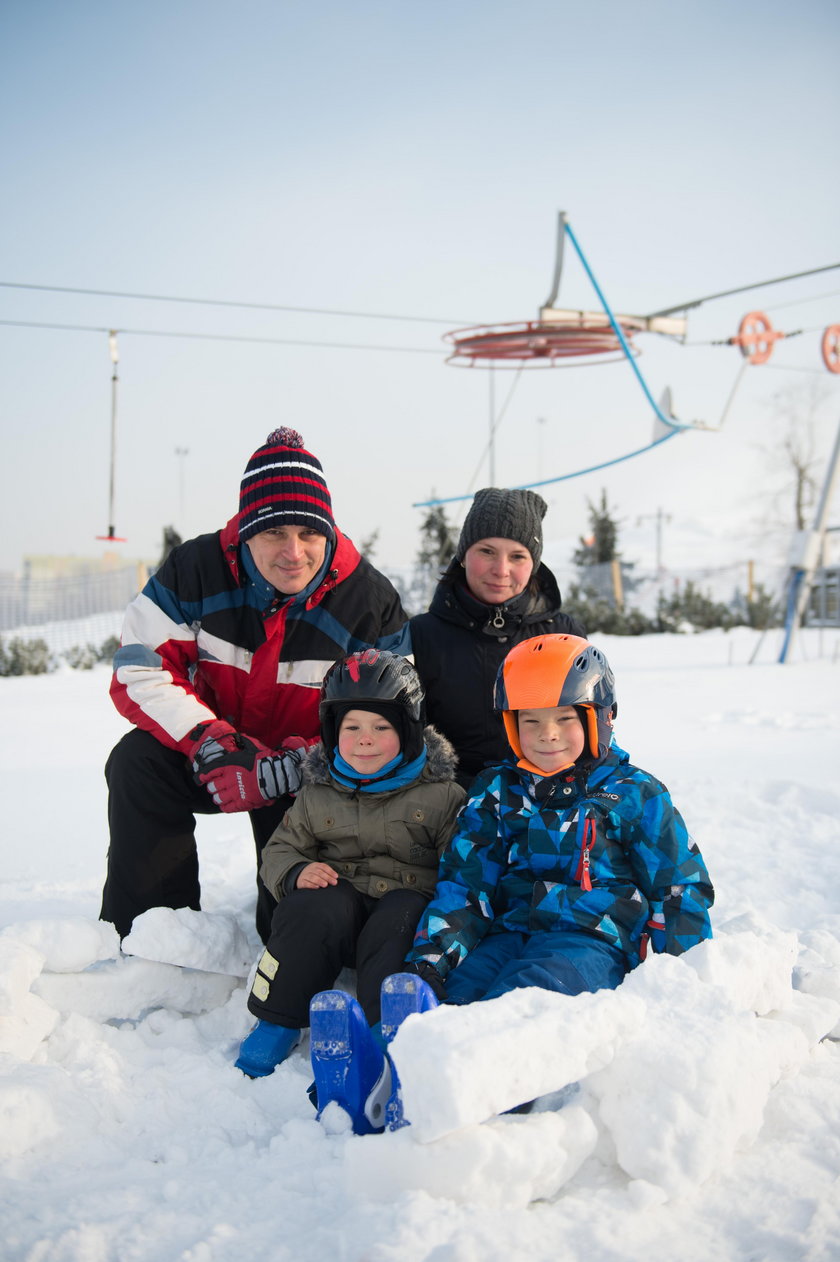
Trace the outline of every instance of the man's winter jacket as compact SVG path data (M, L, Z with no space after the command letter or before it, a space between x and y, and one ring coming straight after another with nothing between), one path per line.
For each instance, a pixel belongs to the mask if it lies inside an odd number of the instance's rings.
M655 947L678 955L712 934L708 911L714 896L706 867L664 785L629 762L627 754L614 744L607 756L588 773L580 767L549 778L536 776L509 763L483 772L459 818L457 834L443 856L436 894L422 916L409 960L429 962L444 976L462 961L486 933L575 930L589 933L624 951L631 968L639 961L648 933Z
M410 619L411 650L426 693L426 717L453 743L459 760L458 780L466 787L486 765L501 762L509 753L502 722L493 710L493 687L501 661L516 643L536 635L556 633L585 635L581 624L561 610L561 597L555 577L543 563L537 571L538 593L527 590L505 605L493 608L476 599L458 578L460 566L455 561L437 587L428 612Z
M305 784L264 850L260 877L277 900L289 891L287 877L306 863L325 862L363 893L378 898L392 889L408 888L430 896L435 887L440 854L452 836L457 812L466 794L454 781L455 757L451 745L430 726L425 731L427 759L419 778L409 785L380 793L367 793L346 787L333 779L321 744L310 749L303 767Z
M238 539L238 518L234 518L222 531L201 536L176 547L126 611L121 646L115 657L111 696L121 715L171 748L190 754L194 745L188 734L199 724L218 718L275 749L292 733L311 741L318 736L318 699L323 675L334 661L370 645L408 653L405 617L396 590L338 530L334 551L320 580L296 596L282 596L260 575Z

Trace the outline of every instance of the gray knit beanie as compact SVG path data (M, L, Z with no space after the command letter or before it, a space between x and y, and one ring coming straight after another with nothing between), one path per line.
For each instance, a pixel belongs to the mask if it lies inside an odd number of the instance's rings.
M484 538L500 538L511 539L523 545L532 556L535 570L539 566L542 552L542 520L547 510L547 504L538 493L525 489L484 488L476 493L463 525L457 547L456 557L461 562L467 550L475 543Z

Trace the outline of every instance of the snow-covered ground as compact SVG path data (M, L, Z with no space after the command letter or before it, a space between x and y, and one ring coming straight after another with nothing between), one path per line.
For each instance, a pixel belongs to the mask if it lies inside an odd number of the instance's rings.
M235 816L201 821L199 835L205 914L149 912L133 934L135 955L120 955L113 931L96 920L106 850L104 758L124 726L107 699L108 670L0 680L4 801L0 895L0 1255L16 1262L200 1262L334 1258L343 1262L474 1262L516 1258L610 1262L836 1259L840 1254L840 664L837 633L807 632L788 666L774 664L779 638L768 636L752 665L755 634L600 639L617 673L619 697L618 738L634 759L666 781L703 850L717 890L715 940L679 959L651 958L615 992L571 999L534 991L409 1019L394 1044L413 1127L379 1137L329 1133L317 1122L304 1090L310 1080L306 1044L268 1080L248 1081L231 1064L250 1021L245 1005L246 974L258 948L252 925L253 851L247 820ZM492 1115L536 1091L545 1097L531 1115Z

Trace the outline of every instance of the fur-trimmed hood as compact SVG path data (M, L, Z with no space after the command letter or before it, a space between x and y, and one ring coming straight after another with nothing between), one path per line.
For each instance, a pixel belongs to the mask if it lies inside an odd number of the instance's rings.
M454 748L448 740L432 726L427 726L424 731L424 739L427 755L427 760L417 781L444 782L454 779L457 766L457 758ZM349 793L354 791L340 784L332 777L323 745L320 743L310 748L305 758L302 769L304 783L317 784L328 784L344 790Z

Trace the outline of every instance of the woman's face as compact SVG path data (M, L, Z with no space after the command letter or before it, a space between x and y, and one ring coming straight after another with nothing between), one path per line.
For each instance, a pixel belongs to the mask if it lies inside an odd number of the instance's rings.
M463 563L468 587L473 596L489 605L502 605L519 595L526 587L533 571L533 560L527 548L514 540L493 537L480 540L473 544L465 554Z

